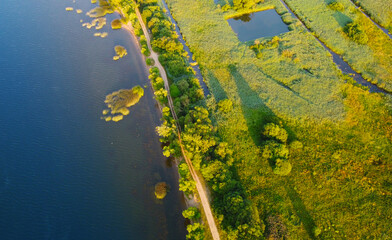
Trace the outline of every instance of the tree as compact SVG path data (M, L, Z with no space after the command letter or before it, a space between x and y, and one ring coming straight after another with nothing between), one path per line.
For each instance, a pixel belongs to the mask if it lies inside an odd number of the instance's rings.
M368 41L368 37L367 35L360 24L355 22L350 22L352 23L348 23L344 28L344 31L347 35L350 38L355 42L359 43L360 44L366 44Z
M205 234L204 235L205 231L203 225L202 225L199 223L195 223L191 225L188 225L187 228L188 234L186 235L186 239L193 240L204 240Z
M184 218L187 218L191 220L196 220L200 219L201 215L199 209L195 207L189 207L189 208L183 211L182 214Z
M273 123L269 123L264 126L264 128L263 135L267 137L275 139L283 143L286 143L288 136L288 135L285 129Z

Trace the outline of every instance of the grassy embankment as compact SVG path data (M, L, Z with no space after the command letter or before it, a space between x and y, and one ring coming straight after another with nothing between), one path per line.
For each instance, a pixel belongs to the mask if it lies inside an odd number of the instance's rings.
M353 69L362 74L362 76L385 90L392 91L392 41L378 28L358 10L350 0L341 0L337 1L341 7L333 9L327 5L335 1L329 0L286 0L286 2L301 19L315 34L322 41L335 52L343 56L343 57ZM353 35L351 39L346 33L344 29L347 24L352 22L356 24L353 33L359 32ZM360 37L356 43L352 38Z
M361 6L370 17L378 23L385 28L389 30L389 32L392 32L392 5L390 0L354 0L354 2L355 2Z
M139 7L146 24L151 31L153 39L152 44L153 49L160 54L159 60L165 68L170 81L170 93L173 99L175 109L182 131L182 140L183 146L196 169L202 172L208 183L211 187L214 198L214 209L219 213L225 229L230 235L232 239L253 239L261 237L264 225L258 218L258 214L254 213L255 209L247 199L244 190L233 171L231 150L227 148L227 144L222 142L211 123L208 112L204 107L203 94L199 84L187 60L187 55L178 39L173 27L156 1L146 1L140 2L136 6L133 1L121 0L117 1L111 0L112 4L122 9L126 19L131 21L135 28L136 35L140 36L140 42L142 46L142 52L148 57L148 52L145 47L145 40L136 19L133 7ZM170 156L181 157L181 152L178 141L176 126L167 106L167 93L163 86L163 81L157 68L150 68L150 77L156 99L162 104L163 124L156 129L164 145L164 156ZM186 195L195 194L195 186L185 163L179 163L180 182L179 187ZM187 239L203 239L208 234L200 223L196 222L187 227L188 231Z
M325 50L297 24L291 26L294 30L273 39L260 39L258 57L246 44L239 42L224 18L224 14L212 1L200 0L193 1L191 5L185 0L167 0L169 6L201 68L212 94L208 102L216 126L220 135L233 151L234 166L248 197L256 207L260 218L266 225L265 236L278 239L284 236L291 239L381 239L392 235L390 226L392 211L389 206L392 202L391 162L392 148L391 110L382 95L370 94L359 88L343 83L344 78L334 65ZM288 176L275 175L270 162L263 157L265 138L261 133L264 125L269 122L280 124L288 131L289 160L294 167ZM231 110L221 111L217 104L224 99L230 99L234 106ZM278 1L265 2L274 4L280 13L285 13ZM319 9L328 12L325 2ZM345 43L358 48L355 43Z

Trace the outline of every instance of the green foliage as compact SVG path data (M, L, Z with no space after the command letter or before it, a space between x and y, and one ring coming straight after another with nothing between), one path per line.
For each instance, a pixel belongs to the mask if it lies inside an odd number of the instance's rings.
M229 99L223 99L225 100L221 100L218 104L218 107L219 111L226 113L230 112L233 108L233 104L231 100Z
M355 3L359 5L362 9L364 9L367 14L378 23L382 26L387 29L389 29L389 32L392 32L392 5L391 5L389 0L355 0Z
M187 228L188 234L186 235L186 239L193 240L204 240L205 236L205 230L203 226L199 223L195 223L191 225L188 225Z
M269 123L264 126L264 128L263 135L269 138L275 139L283 143L286 143L288 136L288 135L285 129L273 123Z
M332 10L342 12L343 12L345 8L344 9L344 5L340 2L334 1L330 3L329 2L328 7Z
M170 87L170 93L173 98L176 98L180 96L181 94L181 93L179 89L176 84L171 84Z
M387 35L383 34L381 30L375 24L356 8L352 2L345 0L339 0L345 7L344 12L338 12L333 10L328 7L319 7L326 4L324 0L288 0L286 2L301 19L311 31L333 51L341 55L352 67L366 79L376 84L380 87L387 90L392 91L392 68L390 68L392 61L392 43ZM368 8L388 8L392 10L385 0L377 0L373 1L365 0L360 0L357 2L367 2ZM373 2L378 5L371 6Z
M279 158L275 160L275 163L273 168L273 172L278 175L284 176L288 175L291 171L292 167L289 161L285 159L281 159Z
M151 58L146 58L146 64L149 66L151 66L155 64L154 60Z
M348 37L349 37L354 41L360 44L366 44L368 41L368 37L366 33L364 31L360 24L356 22L351 22L353 23L348 23L344 28L344 30Z
M194 207L189 207L189 208L183 211L182 214L184 218L187 218L191 220L197 220L201 218L201 214L198 208Z

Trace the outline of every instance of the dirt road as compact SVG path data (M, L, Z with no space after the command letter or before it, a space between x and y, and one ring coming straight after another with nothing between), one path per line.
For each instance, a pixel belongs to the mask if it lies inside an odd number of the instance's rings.
M186 153L182 145L181 134L181 129L177 122L179 121L175 112L172 99L170 95L170 90L167 77L165 70L158 60L158 54L153 51L151 47L150 40L150 36L147 30L140 13L138 9L135 9L139 21L142 27L143 32L146 38L148 48L151 54L150 57L155 61L155 66L159 69L161 76L164 81L164 86L167 92L168 103L173 117L175 119L178 132L178 136L182 153L190 171L192 177L196 184L196 188L207 220L207 223L210 229L212 236L214 240L220 240L219 231L218 233L217 227L215 223L206 191L203 187L199 178L196 172L193 167L192 163L186 155Z

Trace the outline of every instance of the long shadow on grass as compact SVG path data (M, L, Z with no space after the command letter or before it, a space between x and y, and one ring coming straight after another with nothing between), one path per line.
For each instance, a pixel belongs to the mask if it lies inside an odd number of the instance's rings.
M235 81L241 101L242 105L242 109L244 117L247 123L248 129L253 140L256 145L259 146L262 144L261 140L261 134L264 123L276 121L277 119L276 115L267 106L259 96L257 92L252 89L247 82L243 77L238 71L236 65L229 65L229 70Z
M290 199L297 216L300 218L302 223L303 223L304 227L308 234L311 239L316 239L313 230L316 226L315 222L310 214L307 210L302 200L299 195L294 188L292 182L288 180L285 185L286 192Z
M209 88L217 103L218 102L221 100L229 98L228 97L225 91L222 87L218 80L212 72L208 70L208 75L210 76L206 77L209 79Z

